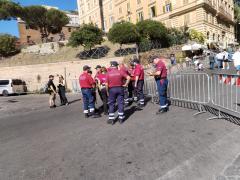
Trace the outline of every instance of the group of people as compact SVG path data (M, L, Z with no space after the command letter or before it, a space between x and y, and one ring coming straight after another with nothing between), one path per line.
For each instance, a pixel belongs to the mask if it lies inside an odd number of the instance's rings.
M208 56L210 65L210 69L213 70L215 66L216 63L219 70L220 69L229 70L230 68L230 62L233 61L233 64L236 69L238 74L239 74L240 68L240 59L239 52L240 54L240 49L238 50L233 54L227 52L225 48L224 50L216 51L212 51L208 53Z
M91 68L87 64L83 68L83 73L80 75L79 80L80 85L83 99L83 111L86 118L92 117L96 118L100 117L100 113L96 111L95 104L97 99L96 94L98 93L104 105L102 106L104 114L108 116L107 123L114 124L117 119L121 125L125 119L125 113L124 109L126 105L128 105L133 102L137 102L137 108L142 109L145 105L145 100L143 88L144 88L144 80L145 76L144 67L140 64L140 60L138 58L134 57L131 61L128 66L122 63L119 63L115 61L110 62L110 67L106 68L99 65L96 68L96 74L93 78ZM167 88L168 84L167 75L167 69L165 64L163 60L157 56L153 56L149 59L149 63L153 64L155 68L155 71L146 73L146 74L155 78L157 84L160 100L160 108L157 114L168 112ZM115 107L117 103L118 114L116 119L115 115Z
M61 105L69 105L68 99L67 99L66 95L66 91L65 82L63 76L59 76L58 86L56 87L53 81L54 81L54 77L53 75L49 75L49 80L46 86L46 88L45 92L48 93L49 93L49 107L52 108L56 108L56 98L57 94L59 94Z

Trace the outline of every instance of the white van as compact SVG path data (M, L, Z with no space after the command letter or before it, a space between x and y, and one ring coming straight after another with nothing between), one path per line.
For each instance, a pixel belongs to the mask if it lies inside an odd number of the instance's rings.
M7 96L13 94L21 94L27 92L27 87L25 81L23 81L19 79L0 79L0 95Z

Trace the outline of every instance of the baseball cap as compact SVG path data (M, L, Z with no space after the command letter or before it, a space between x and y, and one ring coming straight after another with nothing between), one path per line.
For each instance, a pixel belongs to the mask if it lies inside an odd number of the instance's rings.
M100 65L97 65L95 69L103 68L100 66Z
M153 63L154 60L158 58L160 58L156 55L151 55L148 60L149 63Z
M117 61L111 61L110 63L112 67L117 67L119 65Z
M83 67L83 71L90 70L92 68L90 66L86 65L84 66Z
M53 78L54 76L53 75L49 75L49 78Z

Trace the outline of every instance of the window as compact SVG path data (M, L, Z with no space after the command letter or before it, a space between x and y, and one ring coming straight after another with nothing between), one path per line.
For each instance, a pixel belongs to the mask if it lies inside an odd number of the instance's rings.
M129 22L131 22L131 17L128 17L127 20Z
M112 26L114 23L114 17L112 15L109 19L110 26Z
M210 38L210 34L211 33L207 32L207 37L208 41Z
M0 80L0 86L7 85L9 84L9 80Z
M154 6L150 8L150 18L156 17L156 7Z
M142 11L138 13L138 21L143 21L144 20L143 13Z
M109 6L109 10L112 10L112 3L110 3Z
M13 79L12 82L13 85L23 85L23 81L19 79Z
M73 31L72 30L69 26L68 31L69 32Z
M190 14L186 14L185 16L184 14L184 24L185 26L189 24L190 22Z
M215 41L215 33L213 33L213 41Z
M166 4L165 9L166 12L171 12L172 11L172 7L171 3L167 3L169 4Z
M122 7L120 7L119 10L119 14L122 14Z
M141 0L137 0L137 4L141 4Z
M184 5L188 4L188 0L183 0L183 5Z
M130 3L128 1L127 6L127 11L130 11Z

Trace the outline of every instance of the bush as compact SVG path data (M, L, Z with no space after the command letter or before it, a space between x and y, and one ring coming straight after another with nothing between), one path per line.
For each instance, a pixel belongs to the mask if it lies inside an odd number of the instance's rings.
M85 24L76 31L72 32L71 37L70 37L68 45L73 47L77 47L80 46L80 45L84 47L84 49L89 49L89 50L96 45L101 44L103 41L103 33L101 29L100 29L96 26L92 24Z
M111 29L109 30L108 37L109 41L111 41L113 43L119 43L120 45L125 44L137 43L138 42L140 38L139 33L138 33L135 25L129 22L118 22L120 23L115 23Z
M188 28L186 27L182 27L184 28L172 28L168 29L168 37L170 45L180 45L186 43L188 42L186 41L188 41L190 37L189 38Z
M167 47L169 45L168 40L167 32L167 28L160 22L152 20L145 20L137 23L137 29L141 37L142 38L150 40L156 42L161 42L161 43L163 47Z
M16 48L16 44L17 38L14 36L12 36L8 34L0 34L0 56L5 57L13 55L19 52L19 50L20 49Z
M203 33L201 32L196 31L198 30L191 29L189 35L190 35L190 39L193 41L195 41L199 43L204 43L205 41L205 37Z

